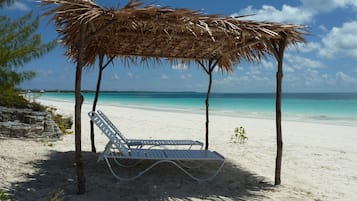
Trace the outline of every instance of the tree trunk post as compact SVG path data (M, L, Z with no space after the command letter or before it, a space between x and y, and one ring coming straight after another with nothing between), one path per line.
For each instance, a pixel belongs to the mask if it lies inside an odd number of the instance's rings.
M92 111L96 111L96 107L99 96L99 94L101 83L102 76L104 69L108 66L110 62L112 62L115 57L111 57L107 62L105 65L103 65L104 55L100 53L99 60L99 70L97 83L96 87L96 91L93 103L92 110ZM90 137L91 141L92 152L95 153L96 151L94 133L94 124L92 120L90 120L90 125L91 133Z
M205 105L206 103L206 124L205 122L206 133L205 150L208 150L209 144L209 99L211 91L212 79L212 71L210 69L212 67L209 67L209 80L208 90L206 96Z
M101 54L99 56L99 69L97 82L95 95L92 107L92 111L96 111L96 107L99 95L100 88L101 84L102 74L104 68L103 67L103 62L104 56L105 55ZM90 124L91 134L90 136L91 140L91 148L93 153L96 153L95 141L94 134L94 124L92 120L90 120Z
M272 45L271 48L273 52L278 63L278 69L276 75L276 129L276 134L277 150L275 166L275 185L280 185L281 183L281 169L283 150L282 130L281 121L281 108L282 90L283 68L283 60L285 48L287 45L287 38L285 34L283 33L279 33L282 37L282 39L281 39L278 47Z
M85 24L81 24L80 35L80 41L78 45L78 54L79 54L76 68L75 87L75 158L76 166L77 180L78 194L84 194L85 190L85 178L83 169L83 165L81 153L81 108L84 100L82 95L81 92L81 87L82 69L84 65L83 62L83 55L82 51L84 40L84 38Z
M217 58L213 64L214 59L210 59L208 63L208 67L205 66L203 62L197 60L197 62L204 70L209 76L209 83L205 101L206 111L206 119L205 128L206 133L205 138L206 136L205 143L205 150L208 150L209 144L209 99L211 91L212 81L213 81L212 76L213 78L212 73L217 64L219 60Z
M282 81L283 73L280 68L276 74L277 80L277 84L276 103L276 123L277 143L277 152L276 159L275 178L275 185L277 185L281 184L281 178L280 180L281 174L281 164L282 160L283 144L282 137L281 118L281 103Z

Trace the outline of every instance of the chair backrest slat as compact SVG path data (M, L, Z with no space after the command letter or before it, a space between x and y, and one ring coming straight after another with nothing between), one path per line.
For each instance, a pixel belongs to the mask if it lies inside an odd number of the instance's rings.
M128 143L128 140L127 139L119 130L112 122L102 111L98 110L97 112L102 119L113 129L116 134L120 136L125 143Z
M118 137L114 131L110 129L106 123L96 112L92 111L88 113L88 114L90 118L110 140L119 150L122 155L128 156L129 154L129 149L130 149L123 140Z

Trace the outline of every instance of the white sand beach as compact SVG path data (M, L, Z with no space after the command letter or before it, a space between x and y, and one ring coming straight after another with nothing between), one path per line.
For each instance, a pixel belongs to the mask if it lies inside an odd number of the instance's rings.
M283 138L284 144L282 168L282 185L274 186L274 175L276 148L275 120L231 117L215 115L210 116L210 149L218 152L226 158L225 166L214 180L207 182L196 182L171 165L159 165L138 179L130 182L117 181L111 174L104 161L96 162L99 154L103 149L108 140L96 127L96 145L98 153L90 153L89 120L87 114L91 109L91 104L84 104L82 108L82 144L84 167L86 179L86 193L82 195L77 195L76 177L74 163L74 135L65 135L61 141L53 142L53 146L48 146L48 143L21 139L0 139L0 188L12 195L18 200L43 200L49 192L59 189L64 189L64 200L84 200L88 201L95 200L324 200L357 200L357 127L303 122L283 121ZM205 131L205 114L194 114L166 111L159 111L102 105L97 108L106 113L125 135L130 138L190 139L204 141ZM74 103L44 100L39 100L43 104L58 107L58 113L74 116ZM248 141L244 144L229 142L235 127L243 126L247 131Z

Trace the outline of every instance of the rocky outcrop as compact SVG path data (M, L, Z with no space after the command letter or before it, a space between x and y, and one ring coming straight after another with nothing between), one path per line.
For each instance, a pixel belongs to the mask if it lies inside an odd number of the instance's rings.
M18 138L22 137L29 138L50 138L54 139L57 138L61 138L62 134L61 130L59 129L57 125L53 120L51 114L48 112L37 112L30 109L22 109L12 108L0 107L0 137L11 137Z

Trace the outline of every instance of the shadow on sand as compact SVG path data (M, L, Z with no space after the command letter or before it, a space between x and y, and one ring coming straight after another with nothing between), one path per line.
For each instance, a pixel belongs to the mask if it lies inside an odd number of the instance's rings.
M104 161L97 162L98 154L86 152L82 154L86 179L86 193L83 195L77 195L77 190L74 160L74 152L53 152L50 153L49 160L39 161L34 161L32 165L38 170L36 174L32 175L27 175L28 180L25 182L13 183L9 193L13 200L26 200L30 201L45 200L49 192L52 192L60 189L64 191L63 200L153 200L198 200L202 199L211 200L243 200L260 199L264 192L273 190L274 186L266 181L264 178L253 174L246 170L227 161L219 174L212 181L202 182L198 182L194 181L173 165L169 164L160 164L136 180L127 182L117 180L113 177ZM143 168L149 164L143 163L132 169L126 169L123 174L135 172ZM210 164L202 168L201 173L210 168Z

